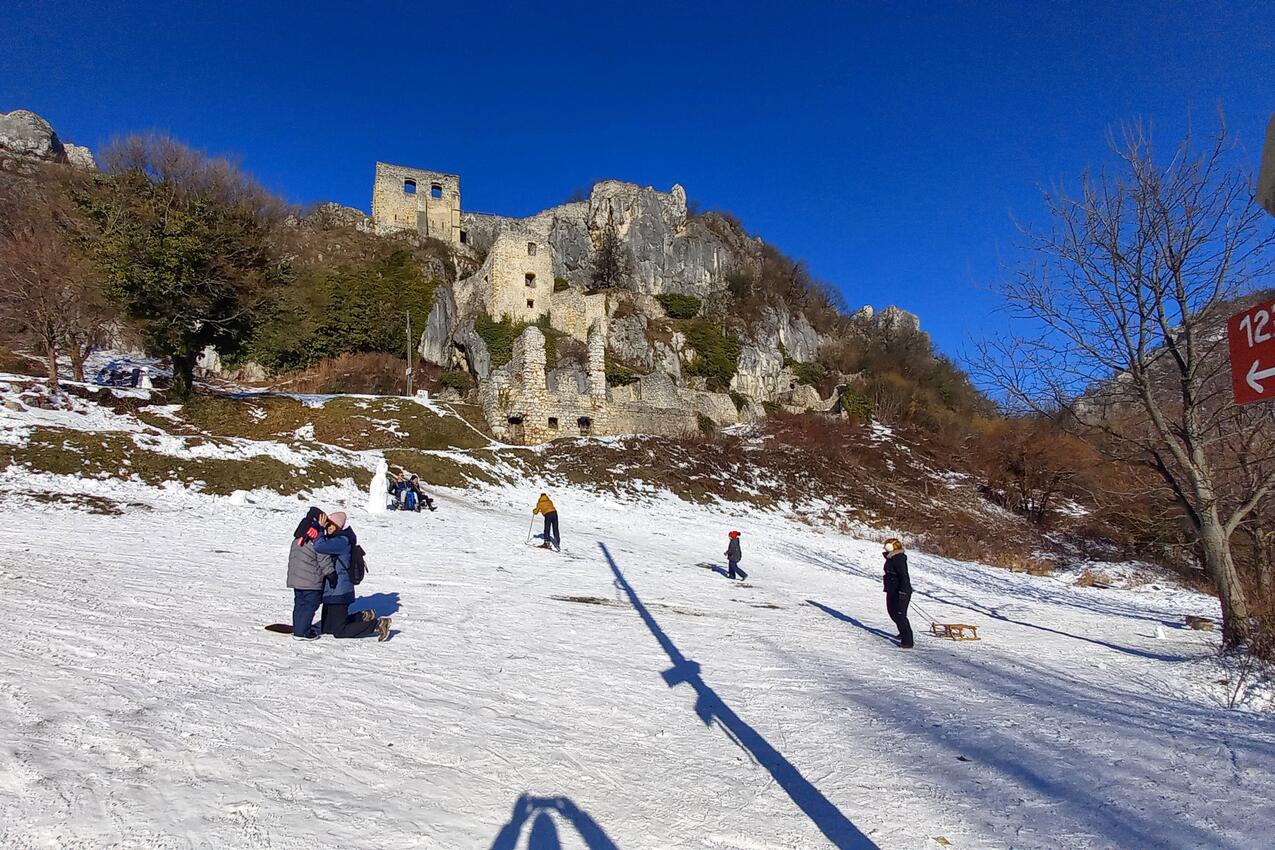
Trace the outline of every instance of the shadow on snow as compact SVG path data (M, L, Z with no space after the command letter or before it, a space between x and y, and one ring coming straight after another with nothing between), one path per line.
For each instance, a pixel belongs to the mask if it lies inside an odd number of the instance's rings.
M516 850L520 838L529 821L530 825L525 850L561 850L557 821L566 821L590 850L618 850L617 846L594 820L567 797L539 797L523 793L515 803L510 818L497 835L489 850Z
M599 542L599 547L613 572L616 584L624 592L644 623L670 659L672 667L660 674L670 689L684 683L696 692L695 713L707 727L716 721L731 740L768 771L776 782L834 846L843 850L880 850L877 846L760 734L737 715L702 678L700 664L686 658L659 625L624 577L605 544Z
M807 599L807 604L823 611L836 619L840 620L886 640L897 646L899 642L896 636L874 627L869 626L854 618L838 610L822 604L813 600Z

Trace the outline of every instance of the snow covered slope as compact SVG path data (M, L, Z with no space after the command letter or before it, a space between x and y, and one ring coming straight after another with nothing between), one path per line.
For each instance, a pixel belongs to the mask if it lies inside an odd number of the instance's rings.
M920 636L915 651L894 646L879 587L879 543L816 531L756 509L699 507L657 494L639 502L573 489L556 490L566 550L561 556L525 546L539 481L441 493L434 515L365 514L358 491L330 489L325 507L346 507L371 560L362 602L395 619L391 641L296 642L260 628L290 618L284 564L289 533L306 503L281 496L231 499L118 479L84 483L111 513L92 513L46 496L74 489L73 478L9 470L0 498L0 846L7 848L685 848L1263 848L1275 833L1275 724L1259 710L1226 710L1214 635L1180 629L1183 614L1217 615L1214 600L1178 589L1103 590L913 553L916 603L938 618L979 624L984 641L956 644ZM742 529L748 582L731 584L718 570L729 528Z

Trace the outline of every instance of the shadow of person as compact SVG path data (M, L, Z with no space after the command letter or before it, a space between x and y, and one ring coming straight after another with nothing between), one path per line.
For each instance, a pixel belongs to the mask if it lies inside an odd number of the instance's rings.
M727 570L719 565L714 563L702 562L697 566L708 569L725 577L729 577L729 574Z
M594 819L566 797L540 797L524 793L515 801L510 818L497 835L489 850L517 850L519 839L527 822L532 821L526 847L530 850L562 850L555 816L571 826L589 850L618 850L617 846Z
M353 614L363 610L373 610L378 617L392 616L400 611L400 595L397 591L388 593L376 593L360 596L349 606L349 613Z
M733 743L750 756L755 763L767 771L775 782L812 822L832 845L840 850L879 850L878 846L761 734L738 715L703 678L700 663L686 657L661 627L624 576L605 544L599 541L599 547L613 574L616 587L624 593L643 622L670 660L671 667L660 674L669 688L687 685L696 695L693 710L706 726L717 725Z
M551 815L542 810L536 816L529 833L527 845L528 850L561 850L562 846L558 836L558 832Z
M900 644L897 636L877 628L869 626L854 618L838 610L812 600L807 599L806 603L820 610L837 619L857 627L869 633L889 641L896 645Z

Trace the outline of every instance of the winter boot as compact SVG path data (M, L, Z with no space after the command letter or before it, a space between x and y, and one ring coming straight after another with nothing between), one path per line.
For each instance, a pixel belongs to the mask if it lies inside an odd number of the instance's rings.
M311 641L319 639L320 633L318 629L312 628L304 635L293 635L293 640L306 641Z
M371 609L365 609L361 614L363 622L370 622L377 619L377 615L375 611Z
M392 621L390 617L379 618L377 631L378 633L378 642L383 642L388 638Z

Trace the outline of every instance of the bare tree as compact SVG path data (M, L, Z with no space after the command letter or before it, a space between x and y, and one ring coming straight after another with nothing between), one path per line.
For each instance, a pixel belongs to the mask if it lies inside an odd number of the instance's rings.
M1032 259L1011 275L1000 289L1012 316L1027 323L1028 331L982 344L975 368L1021 406L1052 415L1063 412L1102 437L1095 443L1116 460L1141 463L1153 470L1192 526L1204 569L1219 592L1224 615L1224 642L1233 647L1248 637L1250 608L1231 548L1231 535L1275 485L1275 473L1258 462L1272 450L1269 429L1263 435L1261 419L1232 405L1225 353L1225 318L1237 295L1255 289L1270 272L1272 237L1263 212L1253 203L1248 179L1229 164L1234 147L1224 126L1199 150L1188 134L1166 163L1155 158L1149 132L1136 125L1109 139L1119 162L1114 171L1083 174L1078 196L1056 188L1042 193L1052 224L1021 230Z
M58 359L62 353L70 356L74 381L84 381L83 363L91 347L100 341L100 335L112 314L102 296L96 271L74 244L73 210L56 175L42 172L22 180L9 181L0 187L0 315L12 328L29 337L46 356L49 387L56 392L60 375Z

